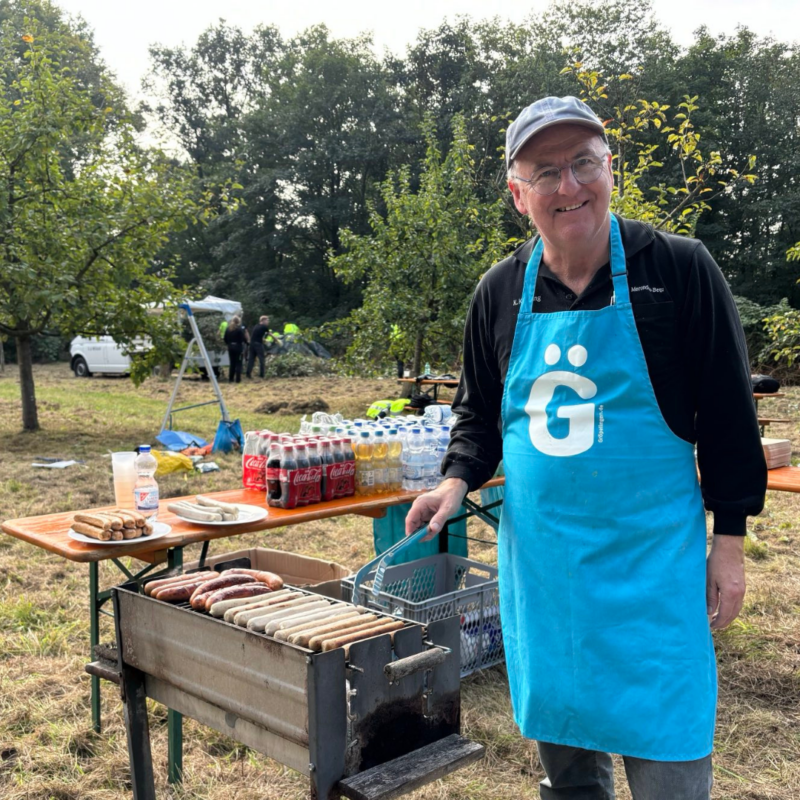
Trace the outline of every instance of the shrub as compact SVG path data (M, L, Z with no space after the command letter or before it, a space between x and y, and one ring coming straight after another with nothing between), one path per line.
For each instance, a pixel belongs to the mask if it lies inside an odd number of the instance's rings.
M265 367L265 377L272 378L303 377L327 375L332 374L331 364L326 360L304 355L294 352L283 355L267 357Z

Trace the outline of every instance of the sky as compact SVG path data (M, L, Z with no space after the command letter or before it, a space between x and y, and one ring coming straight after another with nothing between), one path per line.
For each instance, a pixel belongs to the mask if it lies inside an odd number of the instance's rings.
M120 3L109 0L54 0L68 13L82 15L95 32L95 40L107 64L133 97L139 96L140 81L148 69L148 46L155 43L169 46L192 45L202 31L222 18L248 32L257 24L273 24L288 37L314 24L325 23L335 36L348 37L370 30L379 54L385 47L402 56L407 45L415 40L419 28L434 28L446 18L452 19L460 13L479 19L495 17L520 23L533 11L541 11L549 5L549 0L533 0L515 5L494 0L401 0L386 4L368 0L289 0L258 2L254 0L136 0ZM745 25L760 35L772 34L781 41L800 41L800 16L796 0L652 0L656 18L669 29L679 44L690 44L694 29L705 24L713 34L733 34L738 25Z

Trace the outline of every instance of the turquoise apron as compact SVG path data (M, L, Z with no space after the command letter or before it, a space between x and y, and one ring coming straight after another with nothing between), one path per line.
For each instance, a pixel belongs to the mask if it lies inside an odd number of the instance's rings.
M528 265L502 403L505 500L499 536L499 572L502 624L515 720L527 738L655 760L676 761L700 759L712 751L716 703L716 665L706 609L706 526L692 445L674 435L664 420L654 394L632 312L623 247L616 219L611 215L611 261L615 302L600 310L533 314L531 310L543 245L540 238Z

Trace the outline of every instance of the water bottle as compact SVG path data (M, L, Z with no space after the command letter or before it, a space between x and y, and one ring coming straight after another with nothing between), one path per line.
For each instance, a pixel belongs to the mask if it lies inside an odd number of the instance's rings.
M430 376L431 372L430 364L427 361L424 366L424 373L423 373L426 377Z
M137 478L134 487L134 504L135 510L143 515L149 522L154 523L157 519L159 504L159 492L158 485L154 477L158 464L155 458L151 453L150 445L141 445L139 449L139 454L135 460L135 467Z
M436 434L433 428L425 426L423 430L423 470L424 488L429 491L438 485L437 466L437 441Z
M403 483L403 489L409 491L421 491L425 489L424 476L424 442L422 429L415 427L408 432L407 446L404 450Z
M437 484L442 482L444 477L441 473L441 465L449 445L450 437L450 427L444 426L438 430L436 441L436 456L437 462L436 466L437 478Z

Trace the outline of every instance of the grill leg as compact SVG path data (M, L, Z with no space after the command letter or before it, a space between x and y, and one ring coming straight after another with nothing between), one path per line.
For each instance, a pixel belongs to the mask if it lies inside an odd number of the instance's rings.
M168 781L173 784L182 782L183 765L182 760L182 714L169 708L168 713ZM168 562L169 568L181 567L183 563L183 551L182 546L168 550Z
M100 612L99 589L99 563L95 561L89 564L90 578L90 661L94 659L95 646L99 644L99 620ZM96 676L91 676L91 706L93 730L97 733L101 733L101 708L100 679Z
M122 683L124 702L124 717L127 736L133 794L133 800L156 800L151 748L150 742L144 676L139 670L122 665Z

